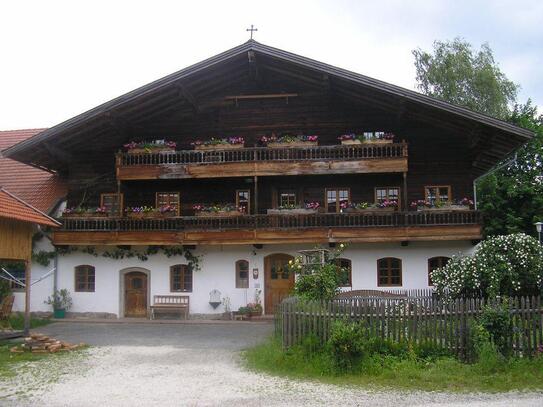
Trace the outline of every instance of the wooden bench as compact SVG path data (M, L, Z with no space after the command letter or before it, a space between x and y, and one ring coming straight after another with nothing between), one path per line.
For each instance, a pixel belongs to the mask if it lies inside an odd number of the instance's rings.
M185 319L188 319L189 309L189 296L167 295L155 295L153 298L153 305L150 307L151 311L151 319L155 319L155 312L173 312L178 311L184 314Z

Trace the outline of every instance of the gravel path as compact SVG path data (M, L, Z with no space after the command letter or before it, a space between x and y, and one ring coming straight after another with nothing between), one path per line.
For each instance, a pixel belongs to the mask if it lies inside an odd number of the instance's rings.
M270 324L218 325L163 325L159 326L103 324L63 324L52 325L40 330L63 339L86 342L95 345L81 355L75 355L62 362L58 359L46 367L29 366L22 368L17 378L0 384L0 398L0 405L27 406L155 406L306 406L310 405L343 406L367 405L376 406L516 406L543 406L543 394L525 393L512 393L496 395L466 395L420 392L375 392L352 388L281 379L247 371L239 363L239 350L268 336L272 328ZM31 385L35 389L30 392L13 394ZM16 389L9 387L17 383Z

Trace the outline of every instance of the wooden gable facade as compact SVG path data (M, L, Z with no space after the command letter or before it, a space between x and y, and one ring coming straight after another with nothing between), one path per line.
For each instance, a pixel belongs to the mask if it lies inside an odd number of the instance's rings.
M506 123L423 95L251 41L138 89L47 130L5 152L9 157L56 171L69 182L68 206L101 206L116 207L107 217L65 219L63 229L55 233L56 244L216 244L359 241L366 242L424 240L474 240L480 238L480 216L473 207L464 211L419 211L410 209L410 202L425 199L434 191L450 201L473 197L473 181L531 137L529 132ZM346 213L330 198L342 193L350 203L367 202L373 203L390 193L399 202L398 210L387 212ZM259 139L272 135L301 134L318 136L318 146L273 149L262 145ZM176 204L176 216L151 219L129 219L121 208L140 206L158 206L166 198ZM168 139L177 143L177 151L166 154L154 153L129 154L123 151L123 145L132 141ZM391 144L340 145L338 135L368 132L394 133L394 140ZM208 216L199 218L192 207L197 204L238 204L245 199L244 213L234 217ZM244 148L234 150L194 151L193 142L213 138L244 137ZM285 216L272 212L285 202L301 205L316 201L321 207L316 213Z

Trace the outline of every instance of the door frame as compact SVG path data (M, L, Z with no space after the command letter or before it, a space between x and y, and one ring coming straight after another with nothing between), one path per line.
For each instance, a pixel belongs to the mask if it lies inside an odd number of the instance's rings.
M147 313L149 316L150 309L151 295L150 297L151 289L151 274L150 270L144 268L136 267L131 267L120 270L119 275L120 282L119 283L119 314L118 318L125 318L125 275L132 272L139 272L145 274L147 278Z
M264 314L271 315L266 313L266 299L268 295L269 286L268 285L268 277L271 272L271 267L269 267L270 261L269 259L275 256L280 255L288 257L293 260L295 257L287 253L278 252L276 253L272 253L265 256L263 260L264 264L264 292L263 290L264 296ZM294 287L295 275L293 275L293 283L292 287Z

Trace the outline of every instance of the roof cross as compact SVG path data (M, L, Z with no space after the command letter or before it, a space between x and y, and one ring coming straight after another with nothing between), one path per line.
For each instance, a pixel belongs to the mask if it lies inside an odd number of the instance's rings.
M252 41L253 37L253 32L258 31L258 29L256 28L252 28L254 27L252 23L251 28L246 29L247 32L250 32L250 38Z

